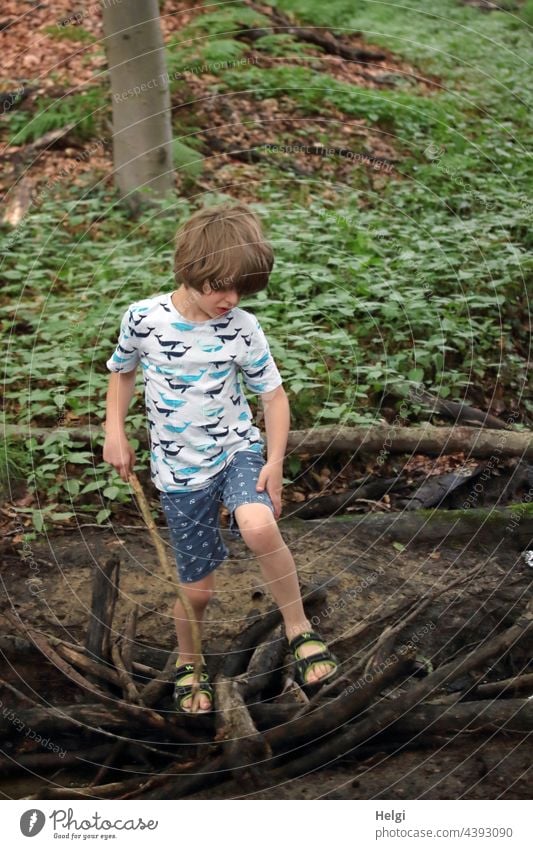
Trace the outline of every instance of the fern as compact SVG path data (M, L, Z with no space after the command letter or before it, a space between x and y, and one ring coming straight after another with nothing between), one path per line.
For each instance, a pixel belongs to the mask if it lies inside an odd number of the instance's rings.
M247 46L237 41L230 39L218 39L207 42L203 51L203 57L206 62L230 62L238 58L247 50Z
M81 42L96 42L96 38L87 30L82 27L73 25L66 25L64 26L56 25L45 27L45 32L52 38L56 40L65 40Z
M9 116L8 124L11 137L9 143L19 145L33 141L48 132L59 129L71 123L75 124L71 134L82 140L89 138L95 135L102 117L101 113L106 107L103 91L99 88L95 87L83 93L69 96L59 100L44 98L37 102L39 109L37 113L33 114L26 110L18 111Z

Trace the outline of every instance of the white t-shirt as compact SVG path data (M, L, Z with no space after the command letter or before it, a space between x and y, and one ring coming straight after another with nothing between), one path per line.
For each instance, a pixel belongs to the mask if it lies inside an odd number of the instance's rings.
M269 392L281 385L282 379L270 352L267 340L256 317L243 309L235 308L216 318L201 322L192 322L179 313L172 302L172 292L137 301L130 305L123 316L117 348L106 364L111 372L130 372L140 363L144 373L146 410L151 442L151 475L156 488L166 492L193 491L207 486L210 480L226 466L237 451L248 450L263 451L264 443L260 430L252 424L252 413L241 386L240 371L248 390L258 394Z

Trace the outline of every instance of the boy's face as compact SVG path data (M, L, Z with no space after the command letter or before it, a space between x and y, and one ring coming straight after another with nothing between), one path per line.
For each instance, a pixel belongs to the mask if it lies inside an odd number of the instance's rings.
M192 290L189 291L194 297L194 306L211 318L219 316L237 306L240 300L240 297L235 288L229 285L214 285L206 281L203 286L203 293Z

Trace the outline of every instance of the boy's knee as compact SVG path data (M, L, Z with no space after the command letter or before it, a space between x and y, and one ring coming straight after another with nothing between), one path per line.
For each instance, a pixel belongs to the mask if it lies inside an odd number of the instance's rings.
M261 553L275 549L280 544L279 539L279 530L276 523L273 521L266 523L262 523L254 525L246 523L240 526L241 535L245 543L252 552L257 553Z
M196 610L202 610L208 605L212 598L214 593L214 588L210 586L204 587L196 587L192 585L182 585L182 591L192 606Z

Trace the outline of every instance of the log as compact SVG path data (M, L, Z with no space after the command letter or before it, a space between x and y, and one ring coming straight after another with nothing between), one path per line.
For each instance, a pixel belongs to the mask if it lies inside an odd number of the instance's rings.
M167 783L170 776L191 770L191 764L175 764L166 768L162 774L157 774L146 780L137 777L101 785L74 788L68 787L52 787L46 786L40 791L42 795L36 794L26 798L33 799L45 798L50 799L82 799L99 798L122 799L137 797L146 788L158 787Z
M85 642L86 650L91 656L100 661L106 662L110 661L110 648L112 628L112 623L119 583L120 559L117 554L113 554L106 561L102 567L97 563L93 571L91 614Z
M393 478L375 479L345 492L315 497L307 501L295 506L291 504L291 518L312 519L333 515L338 512L344 512L347 507L356 503L358 499L369 499L376 500L381 499L384 495L406 487L405 479L399 477Z
M148 706L152 706L156 704L160 697L174 679L175 666L179 651L177 647L169 656L163 669L157 675L157 676L147 683L145 685L141 691L140 697L143 703Z
M524 690L533 691L533 673L527 674L515 676L510 678L497 681L478 684L475 688L473 695L477 698L489 698L504 695L509 695Z
M50 644L55 647L59 655L70 663L91 676L91 680L98 678L107 682L117 687L120 687L120 680L117 671L113 668L98 662L88 657L80 651L78 651L67 645L61 640L49 637Z
M123 639L122 642L121 654L125 669L131 676L133 673L133 650L137 625L139 608L138 604L134 604L127 615Z
M140 697L136 686L132 678L125 665L120 651L119 644L114 643L111 648L112 659L115 665L122 689L124 698L129 702L136 704L140 704Z
M533 503L522 502L502 508L496 508L461 510L443 510L436 508L404 512L349 515L327 518L327 523L343 523L347 529L351 528L361 537L383 537L403 542L424 543L439 543L452 540L460 541L467 547L483 542L497 543L502 542L514 549L531 548L533 539ZM306 520L305 525L318 521L325 522L321 520Z
M130 738L121 736L120 731L146 730L146 722L141 712L127 715L120 709L111 705L93 704L63 705L52 708L39 705L8 683L0 679L0 685L14 694L23 703L27 703L29 707L13 709L13 714L23 724L41 735L50 733L65 734L71 733L73 725L83 731L105 736L113 740L121 739L129 744ZM195 717L195 734L190 733L192 729L189 716L182 718L175 716L171 725L174 741L194 746L205 731L211 732L213 724L212 718ZM14 730L13 721L7 714L0 716L0 739L7 739Z
M325 455L342 451L370 454L390 453L425 454L432 456L461 452L470 457L490 457L496 450L503 456L516 456L526 459L533 459L533 436L532 432L496 431L461 426L451 427L436 427L426 423L417 426L401 427L390 425L348 427L336 426L318 427L308 431L290 431L287 452L305 453Z
M459 403L440 398L418 387L410 389L409 396L410 400L422 404L430 414L437 414L450 419L457 423L461 422L466 425L488 428L495 430L507 429L509 425L505 422L487 413L477 409L463 402Z
M343 426L330 426L318 427L307 430L292 430L288 434L287 452L299 455L326 456L341 452L348 452L353 455L360 451L366 454L379 454L383 451L391 454L414 453L432 456L461 452L470 457L489 458L495 453L504 457L516 456L526 460L533 460L533 436L531 431L519 431L480 429L466 426L436 427L426 422L415 426L399 427L388 425L347 427ZM93 445L102 437L102 427L48 428L5 424L3 429L6 436L13 438L35 438L41 442L52 434L62 434ZM146 431L132 433L143 445L146 441Z
M418 706L404 715L390 726L386 733L406 735L445 735L463 733L512 733L531 734L533 730L533 700L523 699L509 699L489 702L479 701L462 702L452 705L423 704Z

